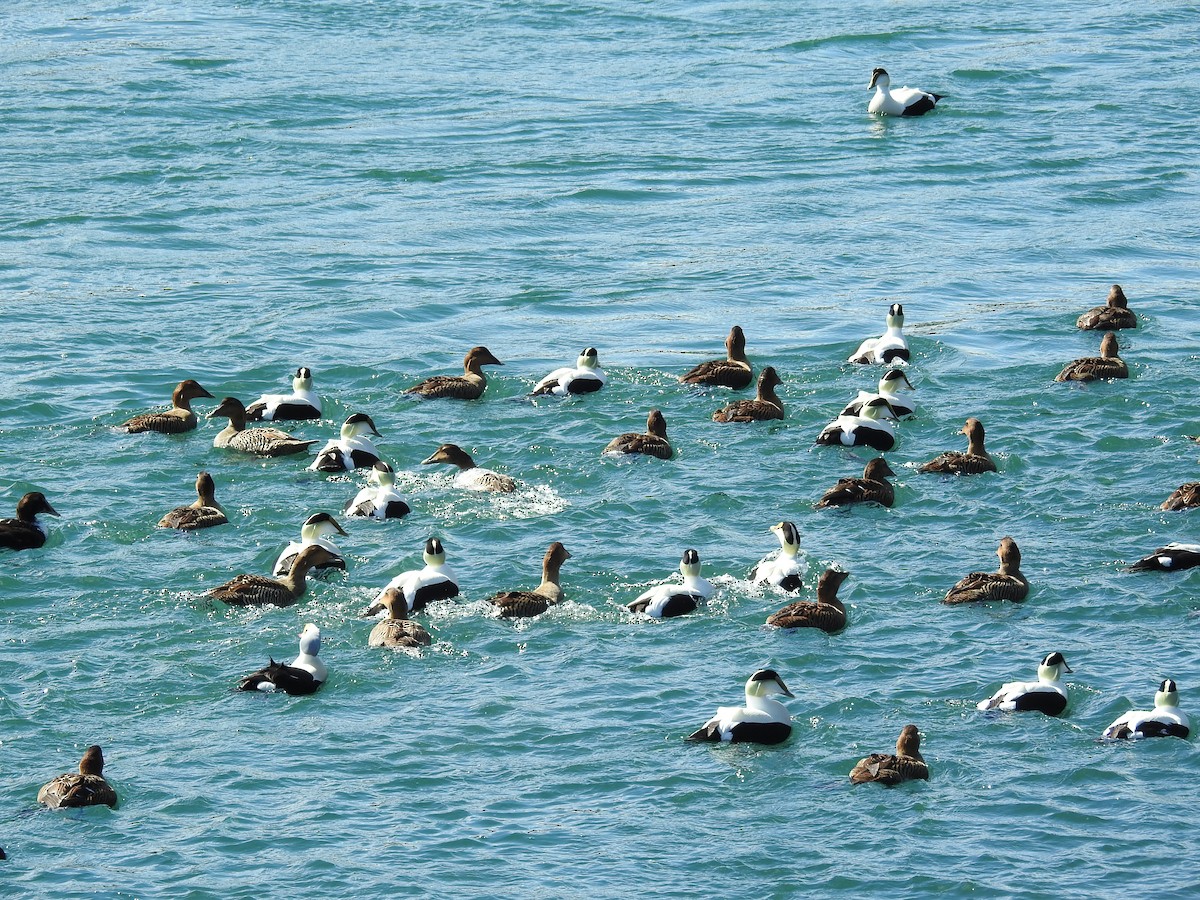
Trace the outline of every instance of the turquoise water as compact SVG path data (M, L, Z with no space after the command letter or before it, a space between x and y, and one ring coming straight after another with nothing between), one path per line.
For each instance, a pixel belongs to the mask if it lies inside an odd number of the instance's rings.
M975 2L873 5L746 3L353 3L288 1L99 6L8 3L0 59L5 135L0 154L0 502L40 488L60 512L44 550L0 556L0 882L13 896L222 897L445 895L503 897L855 894L1092 897L1142 890L1187 898L1198 890L1192 743L1096 744L1101 729L1172 676L1195 712L1197 574L1130 576L1119 567L1169 540L1196 540L1193 513L1161 513L1156 505L1195 472L1197 267L1193 5L1055 3L1008 9ZM253 460L213 450L214 421L185 436L125 435L113 427L193 376L218 397L284 390L298 364L312 367L327 418L291 430L327 439L350 412L369 411L414 511L404 522L345 522L348 572L314 584L296 607L263 611L215 608L203 592L242 571L264 572L310 511L340 509L363 480L305 473L302 460ZM880 374L842 363L862 338L880 333L888 303L904 303L919 410L887 457L898 474L896 508L816 512L811 505L836 478L859 472L868 454L811 446L822 425ZM844 565L850 626L840 635L770 632L761 623L787 600L747 583L749 568L778 545L768 526L795 520L811 567ZM368 650L361 608L392 575L417 565L427 535L441 535L464 594L424 617L437 643L419 657ZM745 328L751 360L782 372L785 422L733 429L708 420L729 394L682 389L675 376L720 350L731 323ZM681 741L767 664L794 690L792 739L776 748L690 746ZM1051 383L1065 361L1095 353L1099 340L1073 324L1119 281L1142 320L1119 339L1133 377L1084 387ZM289 659L307 621L320 625L331 680L315 698L242 696L230 688L271 654ZM636 621L622 605L675 569L683 548L696 547L719 593L699 615L663 623ZM986 718L973 705L1004 681L1028 678L1052 649L1071 662L1068 715ZM38 785L73 767L88 744L102 743L122 806L57 814L35 809ZM992 568L1003 535L1017 539L1033 589L1026 604L948 608L936 601L966 571ZM891 747L905 722L919 724L933 780L892 790L850 787L845 775L860 756ZM518 625L490 618L482 599L496 590L533 586L550 541L568 546L562 607ZM474 343L502 358L480 403L417 403L400 391L427 375L454 371ZM999 475L944 480L914 474L973 414L984 421ZM558 403L522 399L535 379L595 345L611 377L602 394ZM465 495L445 469L416 465L446 440L523 482L515 497ZM874 65L947 98L923 120L876 120L865 114ZM153 528L166 509L190 502L197 470L211 471L232 524L190 536ZM632 464L598 458L611 436L642 427L650 407L663 409L678 458Z

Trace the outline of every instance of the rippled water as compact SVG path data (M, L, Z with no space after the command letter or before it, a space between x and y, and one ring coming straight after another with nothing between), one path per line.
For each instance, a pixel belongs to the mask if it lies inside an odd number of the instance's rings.
M1193 5L1055 3L1009 9L973 2L791 8L778 3L314 3L293 1L92 6L9 3L0 58L5 137L0 154L0 498L7 514L24 491L43 489L60 512L44 550L0 556L0 810L1 880L20 896L297 897L435 893L516 897L833 893L1050 897L1196 893L1191 743L1096 744L1103 727L1171 676L1195 710L1197 575L1131 576L1119 567L1168 540L1196 540L1193 513L1160 513L1157 503L1195 473L1197 252ZM214 451L215 422L185 436L125 435L113 427L193 376L218 397L284 390L296 365L312 366L327 418L292 430L324 439L354 410L372 413L414 512L402 522L347 522L348 572L314 584L297 607L262 611L216 608L203 592L242 571L265 571L310 511L340 509L362 481ZM878 373L842 363L862 338L880 333L888 302L905 304L919 408L888 457L898 474L896 507L817 512L811 505L836 478L859 472L868 454L811 446L817 430ZM784 517L798 523L811 570L842 564L851 625L839 635L772 632L761 623L784 599L745 580ZM427 535L442 535L464 594L426 616L437 643L419 657L368 650L360 609L391 576L417 564ZM782 372L785 422L734 429L708 421L728 393L685 390L675 376L720 349L731 323L745 328L751 360ZM767 664L795 691L793 738L780 748L692 747L681 740ZM1073 325L1119 281L1141 323L1120 337L1132 378L1082 387L1051 382L1066 360L1095 353L1099 338ZM983 717L973 704L1057 648L1074 667L1066 717ZM270 654L289 659L306 621L320 625L331 680L315 698L241 696L230 688ZM684 547L696 547L719 593L699 615L663 623L638 622L622 605L674 569ZM121 807L55 814L35 810L38 785L75 764L88 744L102 743ZM1019 541L1032 592L1023 606L944 607L936 601L966 571L992 568L1004 534ZM908 721L920 725L933 780L892 790L850 787L845 775L860 755L889 748ZM481 601L495 590L533 586L550 541L566 543L565 604L533 622L495 621ZM480 403L417 403L400 393L482 342L503 360ZM1000 474L963 480L915 475L971 415L983 419ZM416 464L446 440L523 482L515 498L463 494L445 471ZM602 394L558 403L523 399L533 381L594 345L611 378ZM871 67L947 97L923 120L877 120L865 115ZM232 525L189 536L154 529L164 510L189 502L197 470L211 471ZM642 427L650 407L664 410L677 459L628 464L598 458L609 437Z

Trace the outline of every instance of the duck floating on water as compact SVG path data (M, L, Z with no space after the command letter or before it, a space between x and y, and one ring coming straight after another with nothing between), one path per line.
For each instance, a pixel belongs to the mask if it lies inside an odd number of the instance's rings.
M1160 508L1165 511L1176 511L1200 506L1200 482L1190 482L1182 485L1178 488L1161 504Z
M839 479L822 497L815 506L820 509L863 503L876 503L889 508L894 504L894 488L886 477L894 477L895 473L883 457L876 457L867 462L861 477L851 477Z
M882 336L864 340L854 354L848 358L848 362L860 364L890 364L896 361L907 361L911 358L907 341L902 332L904 321L903 307L898 302L890 305L886 320L886 330Z
M118 426L130 433L140 433L148 431L172 434L183 433L197 428L197 418L190 406L192 400L202 398L212 398L212 395L194 380L188 379L179 383L174 390L172 396L172 406L169 410L146 413L135 416Z
M488 602L496 607L501 617L508 618L537 616L547 611L550 606L558 604L564 596L559 582L562 563L571 556L561 542L554 542L549 547L544 557L542 567L542 583L533 591L507 591L496 594L488 598Z
M266 667L243 678L237 687L241 691L256 691L270 693L279 691L292 695L310 695L316 692L328 678L328 672L325 664L318 656L321 645L320 629L313 623L307 623L299 636L299 654L290 664L276 663L272 657Z
M866 404L874 399L881 398L886 400L895 415L899 418L913 415L915 411L915 403L908 394L901 389L902 384L913 390L913 386L902 369L894 368L885 373L881 378L875 392L867 391L859 391L857 397L843 409L841 415L859 415Z
M894 89L890 88L890 77L884 68L876 67L872 72L868 90L874 89L875 93L868 105L868 112L875 115L912 117L922 115L934 109L937 103L943 95L910 88L906 86Z
M301 526L300 541L291 541L279 555L272 568L272 573L277 578L288 574L297 555L309 546L319 546L327 550L331 557L328 561L317 563L313 568L321 571L334 568L346 570L346 563L330 536L337 533L343 536L347 534L333 516L324 512L318 512L309 516Z
M895 416L886 400L882 398L876 398L866 403L859 415L841 415L823 429L814 442L819 445L868 446L880 452L891 450L895 444L895 429L889 420L895 421Z
M1117 718L1103 733L1102 738L1109 740L1135 740L1152 737L1169 736L1187 738L1190 734L1190 722L1187 714L1179 710L1177 685L1173 680L1164 679L1154 697L1154 709L1149 711L1130 711Z
M16 518L0 519L0 548L19 550L35 549L43 546L46 540L46 532L36 518L41 513L59 518L59 513L53 508L41 492L28 492L19 500L16 509Z
M40 788L36 800L52 809L65 808L77 808L96 805L116 807L118 801L115 791L103 776L104 759L101 747L93 744L85 752L79 764L78 772L60 775Z
M232 397L225 397L205 418L227 417L230 424L217 434L213 441L214 448L235 450L259 456L274 457L304 453L320 440L301 440L275 428L246 428L246 410L242 402Z
M731 328L726 340L727 358L702 362L680 377L681 382L694 385L721 386L740 390L749 386L752 379L752 368L745 352L746 339L742 328L736 325Z
M781 546L778 553L759 562L756 566L752 575L754 583L768 583L784 591L794 592L801 589L803 576L807 569L807 564L799 558L800 538L797 527L791 521L782 521L768 529L778 537Z
M862 759L852 768L849 777L853 784L869 783L879 783L889 786L912 780L929 780L929 770L919 750L920 736L915 725L909 724L903 728L897 741L895 754L876 753Z
M309 467L309 471L338 472L370 467L381 459L374 445L366 435L381 436L370 416L363 413L355 413L349 417L341 427L339 438L328 442Z
M996 572L972 572L956 583L941 601L946 604L1003 600L1018 602L1026 600L1030 585L1020 570L1021 556L1018 546L1011 537L1003 537L997 549L1000 565Z
M293 391L291 395L277 394L265 394L246 408L246 418L252 421L289 421L319 419L322 413L321 401L313 389L313 378L311 370L306 367L300 367L293 378Z
M554 370L542 379L531 392L531 396L539 396L546 395L563 396L593 393L600 390L606 382L606 375L598 360L598 350L589 346L578 356L575 367L562 367Z
M1127 567L1127 571L1133 572L1142 571L1182 571L1200 565L1200 544L1173 542L1157 549L1154 553L1135 562Z
M734 401L713 414L712 421L720 423L740 423L784 419L784 407L774 388L783 383L774 367L768 365L760 372L755 399Z
M198 499L190 505L176 508L165 514L157 524L159 527L183 530L197 530L227 523L227 516L215 497L215 484L210 474L203 471L196 477L195 488Z
M446 398L468 400L479 399L486 389L486 379L482 370L482 366L495 366L504 365L486 347L476 346L467 353L464 359L464 374L460 376L434 376L407 389L404 393L430 399Z
M404 571L389 581L363 614L364 618L374 616L387 608L386 599L390 594L403 598L408 612L420 612L430 603L455 597L460 593L457 578L446 564L446 554L442 543L437 537L430 537L425 544L423 552L424 568Z
M431 645L432 639L428 631L420 624L408 619L408 607L402 592L385 592L382 602L387 612L387 617L375 625L368 638L368 646L398 649L415 649Z
M776 744L783 743L792 732L791 715L786 706L767 695L774 694L795 697L774 669L763 669L755 672L745 684L745 705L740 707L718 707L717 713L697 731L688 736L688 741Z
M826 569L818 580L816 602L799 602L787 605L768 617L765 624L783 629L816 628L831 634L843 630L847 623L846 611L843 603L837 598L837 591L848 576L847 572L837 569Z
M713 584L700 576L701 564L697 550L688 548L682 555L679 570L683 577L683 584L667 583L657 585L647 590L626 606L630 612L644 614L653 618L667 618L680 616L695 610L701 602L710 598L713 592Z
M1084 382L1122 378L1128 378L1129 372L1127 364L1118 355L1119 350L1116 336L1111 330L1103 335L1100 348L1101 356L1077 359L1067 365L1054 379L1057 382L1077 381Z
M450 464L460 469L453 482L456 487L472 490L502 493L510 493L516 490L517 482L509 476L476 465L471 456L456 444L443 444L430 456L422 461L422 464Z
M624 433L610 441L602 452L601 456L646 455L662 459L670 459L673 455L673 450L667 438L667 428L665 418L659 410L653 408L648 415L646 433Z
M331 565L337 557L323 547L314 544L305 548L297 554L291 565L288 574L279 579L253 574L241 574L227 582L212 589L208 593L212 599L234 606L292 606L306 591L306 574L317 565Z
M402 518L412 510L395 486L395 474L393 468L386 462L380 461L375 463L368 475L369 484L360 490L344 509L344 514L353 517L365 517L383 520Z
M968 447L965 452L949 451L943 453L918 468L918 473L931 473L961 475L979 474L997 471L997 467L985 447L985 432L982 423L976 418L968 418L959 433L968 437Z
M1038 711L1050 716L1060 715L1066 708L1068 699L1065 689L1058 683L1063 671L1072 672L1061 652L1054 652L1045 656L1038 668L1038 682L1013 682L1004 684L993 696L978 703L977 708L984 711L995 709L1006 711Z
M1128 307L1128 301L1120 285L1113 283L1108 295L1106 305L1093 308L1077 318L1077 328L1085 330L1115 330L1133 328L1137 326L1137 317Z

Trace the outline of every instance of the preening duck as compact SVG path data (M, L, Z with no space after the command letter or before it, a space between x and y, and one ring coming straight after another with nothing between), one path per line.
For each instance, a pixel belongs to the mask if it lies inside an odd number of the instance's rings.
M294 559L287 575L279 579L253 574L243 574L209 591L209 597L233 606L261 606L272 605L281 607L292 606L306 591L306 574L317 565L331 565L336 556L317 544L303 549Z
M1200 506L1200 482L1190 482L1182 485L1178 488L1162 503L1160 508L1165 511L1175 511Z
M598 361L598 351L594 348L588 347L578 356L575 367L562 367L554 370L542 379L531 392L532 396L547 395L563 396L592 393L600 390L606 382L606 375Z
M845 628L847 620L844 604L837 598L837 591L848 576L846 572L836 569L826 569L818 579L816 602L797 602L784 607L769 616L765 624L783 629L806 628L817 628L828 633L835 633Z
M887 401L881 397L865 403L859 415L841 415L823 429L814 442L819 445L868 446L880 452L886 452L895 446L895 431L891 421L896 420Z
M875 93L868 105L868 113L883 116L920 116L932 110L943 95L905 87L891 89L889 75L882 67L875 67L872 72L868 90L874 89Z
M1104 731L1102 738L1110 740L1134 740L1151 737L1168 736L1187 738L1190 733L1189 717L1179 709L1177 686L1173 680L1167 679L1162 681L1154 699L1154 709L1149 711L1131 711L1120 716Z
M890 508L894 502L894 487L886 478L895 474L883 457L872 458L866 465L862 477L851 477L839 479L834 486L829 489L816 504L816 508L821 509L858 503L877 503Z
M894 414L899 418L909 416L915 412L915 403L909 395L901 389L902 384L913 390L911 383L902 369L891 369L883 375L878 384L877 392L859 391L857 397L842 410L842 415L859 415L866 404L874 399L881 398L886 399Z
M344 514L354 517L369 517L383 520L402 518L412 510L395 487L395 472L389 464L380 461L375 463L368 477L370 484L359 491L343 510Z
M464 359L464 376L434 376L407 389L404 393L429 399L446 398L470 400L481 397L486 387L486 379L481 368L486 365L504 365L486 347L476 346L467 353Z
M260 456L273 457L306 453L309 447L319 442L317 439L301 440L274 428L246 428L246 409L240 401L232 397L225 397L205 418L227 417L230 423L214 437L213 446L219 449L231 449Z
M1173 542L1157 549L1154 553L1135 562L1127 567L1127 571L1179 571L1189 569L1200 565L1200 544L1192 544Z
M1055 382L1077 381L1086 382L1096 380L1127 378L1129 373L1127 364L1118 356L1118 344L1116 336L1111 330L1103 335L1100 350L1101 356L1077 359L1067 365L1055 378Z
M0 519L0 548L19 550L35 549L43 546L47 535L42 525L36 519L37 515L42 514L58 517L59 513L52 507L41 492L29 492L19 500L16 509L16 518Z
M457 578L445 563L446 555L441 540L431 537L426 541L423 552L424 567L403 572L390 580L362 615L366 617L374 616L387 608L386 597L395 596L404 599L407 612L420 612L430 603L455 597L460 593Z
M321 632L315 624L307 623L299 636L299 654L290 664L276 663L272 657L266 667L243 678L237 688L242 691L283 692L292 695L309 695L315 693L327 679L328 672L324 662L317 657L321 646Z
M1067 694L1059 682L1062 671L1072 672L1061 652L1054 652L1045 656L1038 668L1038 682L1013 682L1004 684L993 696L978 703L977 708L981 710L998 709L1004 711L1037 711L1052 716L1060 715L1067 707Z
M403 594L393 591L384 593L382 602L388 616L376 624L369 635L368 646L398 649L414 649L432 644L430 633L421 625L407 618L408 608Z
M508 591L495 594L487 600L497 608L500 616L507 618L536 616L546 612L549 607L561 602L563 593L559 583L561 565L571 555L560 542L554 542L549 547L543 559L541 584L532 591Z
M910 780L929 780L929 770L919 750L920 740L919 733L915 725L909 724L903 728L897 741L895 754L876 753L860 760L852 769L849 776L852 783L857 784L874 782L891 786Z
M65 808L75 808L98 805L117 807L117 794L103 776L104 759L101 747L93 744L85 752L79 764L78 772L60 775L40 788L36 800L52 809Z
M697 550L687 549L682 555L679 570L683 577L683 584L667 583L657 585L647 590L626 606L631 612L644 614L654 618L666 618L680 616L695 610L701 601L709 599L713 592L713 584L700 576L701 565Z
M215 484L210 474L202 471L197 476L195 487L198 499L190 505L176 508L165 514L158 523L158 527L171 528L182 530L196 530L227 523L226 514L215 498Z
M167 410L136 415L119 426L129 433L139 433L149 431L174 434L189 431L197 428L197 418L189 405L192 400L200 398L212 398L212 395L194 380L189 379L179 383L174 390L172 396L172 407Z
M1029 583L1020 571L1021 553L1012 537L1004 537L996 550L1001 563L996 573L972 572L956 583L947 593L942 602L948 604L1002 600L1018 602L1025 600L1028 593Z
M982 424L977 418L968 418L959 433L968 437L968 447L965 452L953 451L944 452L919 468L918 473L932 473L962 475L978 474L997 471L996 465L985 448L985 432Z
M309 546L319 546L327 550L331 558L327 561L315 564L313 568L317 570L336 569L346 570L346 563L330 536L334 534L346 535L346 533L333 517L329 513L319 512L310 515L302 525L299 541L291 541L279 555L272 568L273 575L279 577L288 574L297 555Z
M662 459L671 459L674 451L668 441L665 418L659 410L653 408L648 415L646 433L624 433L613 439L602 451L602 455L647 455Z
M745 684L745 707L718 707L717 713L700 729L688 736L689 741L777 744L787 740L792 730L790 711L782 703L770 698L769 694L780 694L787 697L795 697L774 669L764 669L755 672Z
M380 436L371 417L362 413L357 413L350 416L341 427L339 438L328 442L308 468L312 471L333 472L348 471L359 468L371 467L381 459L374 445L366 435L370 434Z
M246 418L252 421L276 421L320 419L322 412L321 400L313 390L313 380L311 370L306 367L299 367L293 379L293 391L291 395L277 394L265 394L246 408Z
M456 444L443 444L430 456L422 461L422 464L448 464L456 466L459 470L453 483L457 487L473 490L503 493L510 493L516 491L517 483L513 478L476 465L470 455Z
M680 377L680 381L687 384L729 387L735 389L743 389L751 383L752 369L745 352L745 336L741 327L735 325L731 329L726 339L727 358L702 362Z
M774 389L783 383L774 367L768 366L761 370L757 386L756 399L735 401L727 405L713 414L713 421L721 423L740 423L771 420L784 418L784 406Z
M791 521L782 521L768 529L778 537L781 546L778 553L759 562L753 571L753 583L768 583L782 590L793 592L801 589L803 576L808 565L798 557L800 546L800 538L797 527Z
M1085 330L1117 330L1137 327L1136 315L1128 309L1127 300L1120 285L1113 284L1108 295L1106 305L1095 307L1077 318L1077 328Z
M896 361L907 361L911 358L907 342L902 332L904 317L902 305L896 302L890 306L886 319L886 330L881 337L864 340L855 353L849 357L848 362L863 364L890 364Z

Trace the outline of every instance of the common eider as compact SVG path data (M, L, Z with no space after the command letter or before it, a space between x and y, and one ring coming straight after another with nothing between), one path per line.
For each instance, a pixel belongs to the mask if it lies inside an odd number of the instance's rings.
M261 606L272 605L281 607L292 606L306 591L306 575L315 566L329 563L336 557L323 547L314 544L303 549L294 559L288 574L279 579L253 574L242 574L227 582L212 589L207 593L214 599L233 606Z
M229 449L260 456L275 457L305 453L314 444L319 443L319 439L301 440L275 428L246 428L246 409L240 401L232 397L225 397L205 418L227 417L230 423L216 435L213 441L214 448Z
M815 602L802 601L785 606L768 617L765 624L783 629L816 628L828 633L837 633L846 627L847 619L844 604L837 598L837 591L848 576L847 572L837 569L826 569L818 580Z
M1137 326L1136 315L1128 308L1127 299L1120 285L1113 283L1108 295L1106 305L1093 308L1077 318L1077 328L1085 330L1115 330L1133 328Z
M965 452L949 451L943 453L918 468L918 473L930 473L964 475L978 474L997 471L997 467L985 448L985 432L981 421L973 417L967 419L962 429L957 433L965 435L968 439L968 447Z
M322 412L321 400L313 390L313 380L311 370L306 367L299 367L293 379L293 391L291 395L277 394L264 394L246 409L246 418L252 421L286 421L320 419Z
M227 516L215 497L215 484L210 474L203 471L197 475L195 486L198 499L190 505L176 508L165 514L158 523L158 527L186 530L197 530L227 523Z
M243 678L237 689L244 691L277 692L281 691L291 695L310 695L316 692L327 679L328 672L324 662L317 657L321 646L321 632L315 624L307 623L299 636L299 654L290 664L276 663L272 657L266 667Z
M848 358L848 362L862 364L888 364L898 361L907 361L911 358L907 342L902 332L904 320L903 308L900 303L890 305L886 320L886 330L880 337L867 339L862 342L856 352Z
M868 112L875 115L886 116L902 116L907 117L920 116L932 110L943 95L905 87L891 89L889 76L885 69L876 66L872 72L868 90L874 89L875 93L868 105Z
M347 516L375 518L381 520L402 518L412 510L395 486L395 474L393 468L386 462L380 461L375 463L368 475L369 484L358 491L352 500L348 502L343 511Z
M1077 359L1067 365L1054 379L1057 382L1075 381L1086 382L1096 380L1127 378L1129 374L1128 366L1118 355L1118 343L1115 333L1108 331L1103 336L1100 348L1101 356Z
M915 411L915 403L910 396L901 389L901 383L913 391L913 387L903 370L894 368L886 372L878 382L877 391L859 391L855 399L846 405L840 415L858 415L867 403L877 398L886 399L894 414L899 418L912 415Z
M739 423L784 419L784 407L774 388L783 383L774 367L766 366L761 370L757 385L756 399L752 400L742 400L731 402L713 414L712 421L722 423Z
M876 753L862 759L852 769L849 776L851 782L857 784L873 782L891 786L910 780L929 780L929 770L919 750L920 740L919 733L915 725L909 724L903 728L897 741L895 754Z
M679 570L683 577L683 584L669 583L660 584L650 588L627 605L630 612L644 614L653 618L667 618L680 616L695 610L701 601L709 599L713 592L713 584L700 576L701 565L697 550L688 548L682 555Z
M774 669L764 669L755 672L745 684L745 707L718 707L717 713L700 729L688 736L689 741L778 744L786 740L792 731L790 711L781 702L771 699L768 694L781 694L787 697L795 697Z
M1127 571L1179 571L1189 569L1200 565L1200 544L1192 544L1173 542L1157 549L1154 553L1135 562L1127 567Z
M548 395L563 396L592 393L600 390L606 382L606 375L598 360L598 351L594 348L588 347L578 356L575 367L562 367L554 370L542 379L531 392L532 396Z
M1102 738L1110 740L1136 740L1149 737L1172 736L1186 739L1190 733L1190 723L1187 714L1179 710L1177 686L1173 680L1167 679L1162 681L1154 699L1154 709L1149 711L1130 711L1117 718L1103 733Z
M549 607L560 602L563 595L559 582L561 565L571 555L560 542L554 542L549 547L544 557L542 567L542 583L533 591L507 591L496 594L488 598L488 602L496 607L501 617L509 618L537 616L547 611Z
M1050 716L1056 716L1066 710L1068 695L1059 682L1062 671L1072 672L1061 652L1053 652L1044 657L1037 670L1038 682L1013 682L1004 684L994 695L977 703L978 710L1027 711L1038 711Z
M839 479L822 497L816 505L816 509L822 509L859 503L876 503L889 508L894 504L894 487L886 478L895 474L883 457L876 457L867 462L861 477L850 477Z
M794 592L801 589L803 576L808 565L798 557L800 546L800 537L796 525L789 521L782 521L770 527L769 531L776 535L781 545L778 553L762 560L756 565L752 575L754 583L767 583L785 591Z
M1200 506L1200 482L1190 482L1182 485L1178 488L1162 503L1160 508L1165 511L1176 511Z
M819 445L868 446L880 452L891 450L895 444L895 430L889 419L896 420L886 399L877 398L866 403L859 415L841 415L823 429L814 442Z
M382 601L387 613L387 617L375 625L368 638L368 647L383 647L397 649L416 649L423 646L428 646L433 642L430 634L422 625L407 618L408 608L403 594L396 592L385 592Z
M745 352L745 336L741 327L735 325L731 329L726 339L727 358L702 362L680 377L680 381L687 384L729 387L735 389L745 389L752 381L752 369Z
M510 493L516 491L517 482L511 477L476 465L470 455L456 444L443 444L431 455L422 461L422 464L448 464L456 466L459 470L454 480L454 485L460 488L501 493Z
M477 399L482 396L486 387L486 379L481 368L486 365L498 366L503 365L486 347L476 346L467 353L464 359L464 376L434 376L407 389L404 393L418 396L428 399L447 398L469 400Z
M146 413L135 416L118 426L130 433L140 433L148 431L174 434L189 431L197 428L197 418L189 405L192 400L200 398L212 398L212 395L194 380L189 379L179 383L174 390L172 396L172 406L169 410Z
M374 616L386 608L386 599L390 594L403 598L408 612L420 612L430 603L455 597L460 593L457 578L446 564L446 552L439 538L431 537L426 541L423 551L424 568L404 571L391 579L363 614L364 618Z
M36 515L43 514L59 517L59 513L52 507L41 492L28 492L19 500L16 509L16 518L0 519L0 548L15 550L37 549L43 546L46 539L46 533L42 525L36 520Z
M104 759L101 747L93 744L85 752L79 764L78 772L60 775L40 788L36 800L52 809L65 808L77 808L96 805L104 805L112 808L117 806L117 794L103 776Z
M1011 537L1004 537L996 550L1001 563L997 572L972 572L956 583L941 601L946 604L1003 600L1018 602L1026 600L1030 585L1020 570L1021 555L1018 546Z
M290 541L277 558L272 568L272 573L276 578L288 574L297 555L306 548L314 545L323 547L332 557L327 561L316 564L313 568L317 570L336 569L346 570L346 563L330 536L337 533L343 536L347 534L333 516L324 512L318 512L309 516L301 526L300 541Z
M341 427L339 438L328 442L308 468L312 471L338 472L370 467L381 459L374 445L366 435L370 434L380 436L371 417L363 413L355 413L349 417Z
M671 459L674 451L668 441L665 418L659 410L653 408L648 415L646 433L624 433L610 441L603 451L601 455L647 455L662 459Z

